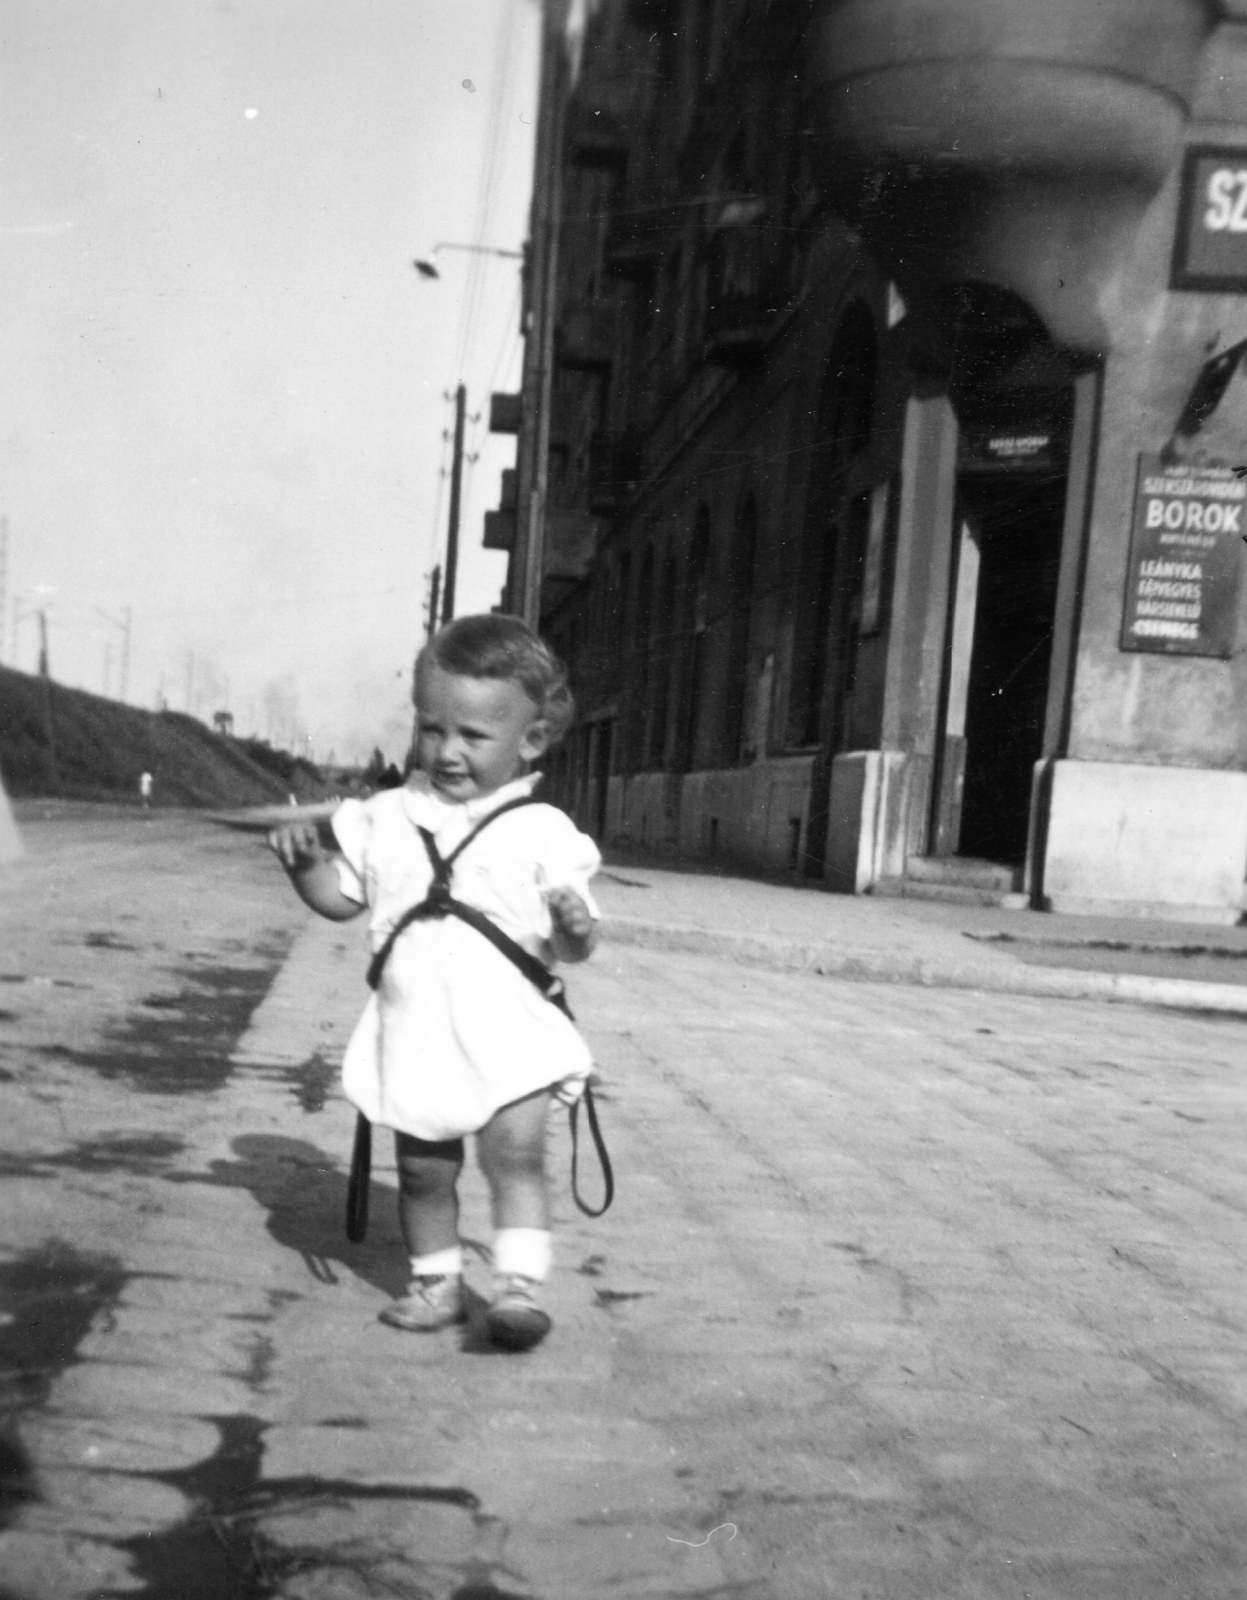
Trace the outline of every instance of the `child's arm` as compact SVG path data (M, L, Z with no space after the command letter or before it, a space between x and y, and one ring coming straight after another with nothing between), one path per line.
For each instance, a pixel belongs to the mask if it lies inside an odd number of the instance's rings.
M572 963L586 960L598 942L598 925L581 896L569 886L547 890L547 900L552 922L550 945L555 958L561 962Z
M307 824L288 824L272 831L268 837L269 846L279 858L300 898L313 910L330 920L341 921L349 920L363 910L363 906L342 893L335 865L335 858L324 853L315 827Z

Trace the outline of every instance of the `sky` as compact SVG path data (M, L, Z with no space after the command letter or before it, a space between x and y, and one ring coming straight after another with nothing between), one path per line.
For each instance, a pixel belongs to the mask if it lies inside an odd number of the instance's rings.
M514 462L514 439L487 434L488 391L519 388L518 261L434 247L441 241L516 250L526 237L535 114L539 12L534 0L56 0L5 0L0 10L0 515L8 520L1 659L28 672L37 666L38 610L46 610L51 674L60 682L120 698L125 617L131 618L127 700L210 716L228 708L238 729L339 760L365 759L375 744L400 758L410 734L410 671L422 632L429 573L444 546L453 386L468 384L468 466L456 612L487 609L499 600L506 558L479 548L484 510L497 503L500 470ZM415 257L435 260L437 280L416 274Z

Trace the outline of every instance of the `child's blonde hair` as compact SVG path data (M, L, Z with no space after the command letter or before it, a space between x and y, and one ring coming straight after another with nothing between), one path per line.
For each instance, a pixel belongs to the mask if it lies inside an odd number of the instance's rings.
M448 673L463 676L503 679L516 682L534 704L548 729L551 745L563 737L574 718L575 708L565 666L531 628L516 616L492 613L459 617L442 628L417 655L414 684L417 688L422 665L429 660Z

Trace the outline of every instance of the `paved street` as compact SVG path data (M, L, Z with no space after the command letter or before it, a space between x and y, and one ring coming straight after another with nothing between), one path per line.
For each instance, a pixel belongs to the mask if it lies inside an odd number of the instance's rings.
M368 1244L349 1247L340 1226L352 1117L335 1090L334 1061L363 997L359 930L309 920L255 840L188 816L29 805L21 813L29 858L0 872L0 1174L0 1598L26 1600L133 1595L153 1600L586 1600L728 1595L782 1600L1224 1600L1247 1593L1246 1020L1091 1001L848 981L609 941L571 980L573 1002L597 1051L620 1196L605 1220L582 1219L568 1199L566 1128L551 1130L559 1231L551 1340L521 1358L487 1350L477 1311L465 1334L402 1336L374 1320L403 1277L388 1153L381 1142ZM466 1236L488 1240L482 1187L467 1185Z

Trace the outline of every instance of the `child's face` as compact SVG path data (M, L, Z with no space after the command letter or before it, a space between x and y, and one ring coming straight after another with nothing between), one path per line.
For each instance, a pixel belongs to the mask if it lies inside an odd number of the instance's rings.
M512 680L450 674L433 662L422 663L415 686L418 765L443 797L461 802L489 794L521 774L525 764L545 751L549 735L536 706L520 685Z

